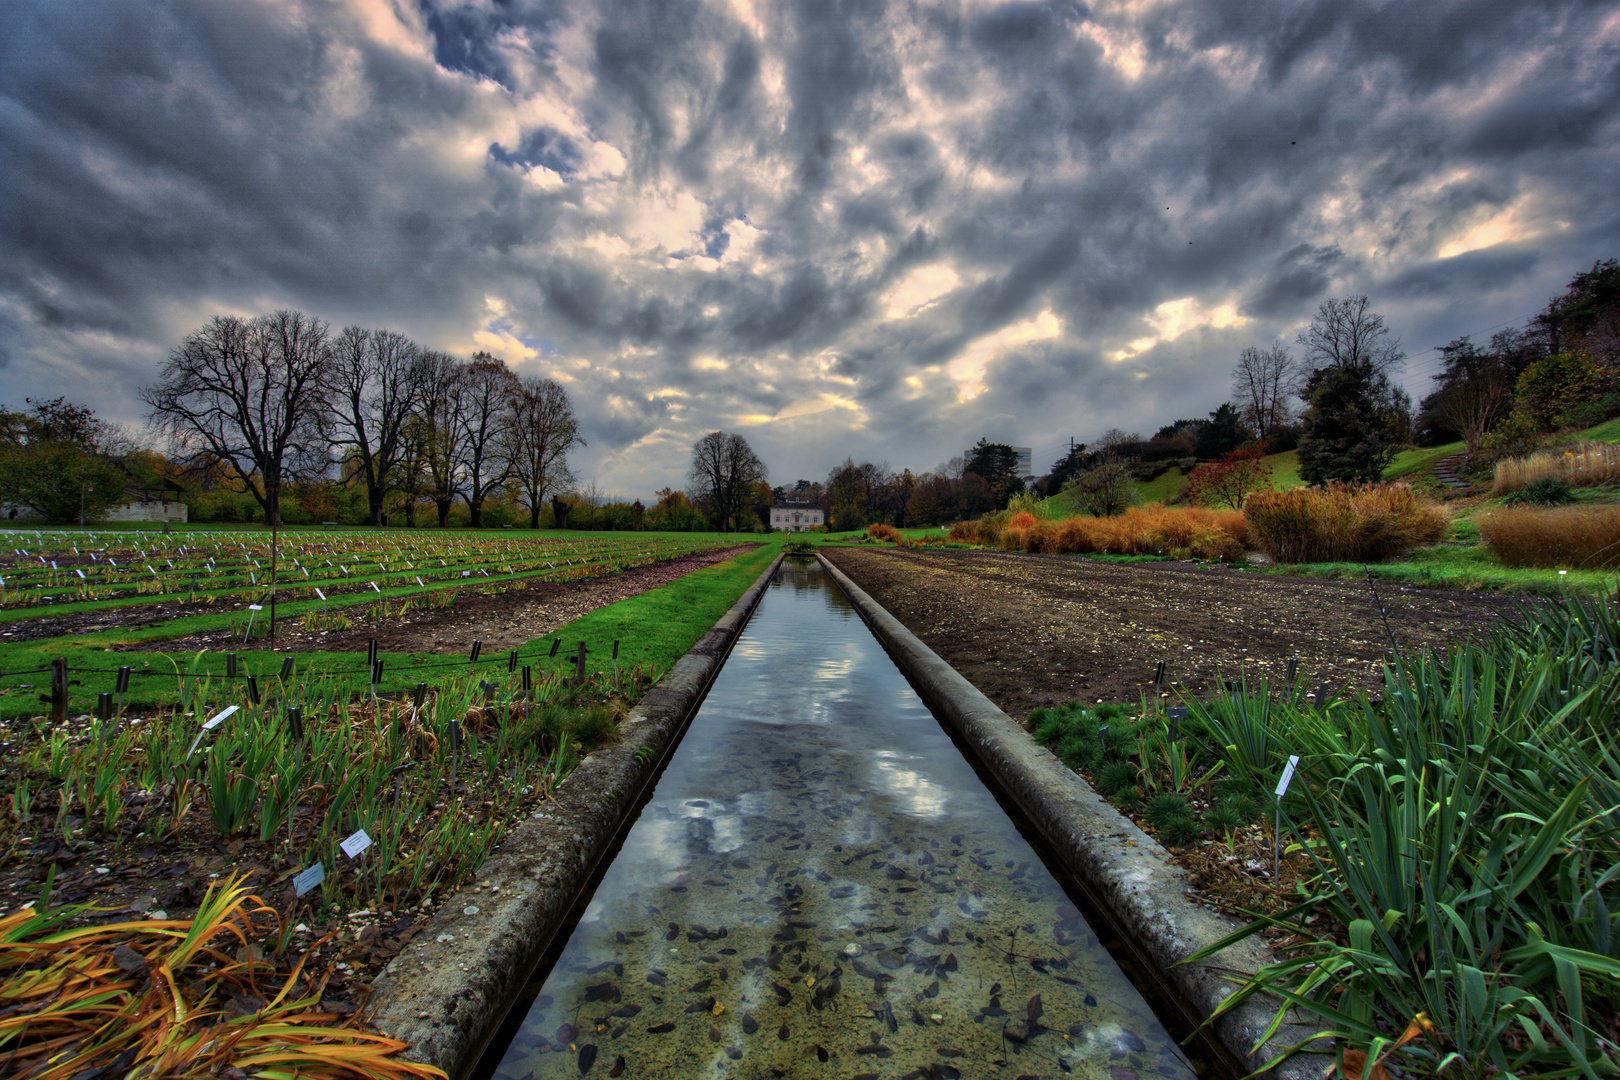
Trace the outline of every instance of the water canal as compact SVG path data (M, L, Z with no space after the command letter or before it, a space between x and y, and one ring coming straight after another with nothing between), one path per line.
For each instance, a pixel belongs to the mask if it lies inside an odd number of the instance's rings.
M769 588L494 1071L501 1080L555 1077L929 1077L1192 1077L1186 1060L1047 869L839 591L816 564L788 561Z

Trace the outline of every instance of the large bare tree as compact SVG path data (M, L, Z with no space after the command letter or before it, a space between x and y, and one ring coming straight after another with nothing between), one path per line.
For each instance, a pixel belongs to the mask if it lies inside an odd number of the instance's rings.
M518 380L502 360L485 352L477 352L466 367L461 399L458 468L464 487L463 495L470 512L470 523L474 528L482 526L483 505L509 478L512 466L509 438L512 425L512 401Z
M332 378L336 445L347 448L346 460L367 488L369 523L380 527L385 499L401 478L397 469L407 448L405 435L415 402L415 384L421 368L419 347L404 335L388 330L369 330L350 325L335 339Z
M319 475L329 464L330 436L328 403L331 346L326 323L297 311L281 310L252 319L221 315L187 336L162 367L159 383L141 389L140 396L149 407L151 423L171 437L179 453L193 454L199 450L229 465L235 488L253 497L264 510L266 523L279 522L279 499L284 482L297 477Z
M522 503L529 510L532 528L538 528L540 515L549 492L562 490L571 485L574 479L566 459L572 447L585 445L566 389L553 379L531 376L521 379L513 394L513 426L511 430L509 452L514 480Z
M1383 317L1370 310L1368 299L1365 295L1340 299L1328 299L1321 304L1309 327L1298 335L1298 342L1305 348L1305 363L1314 372L1331 366L1361 377L1381 377L1385 380L1404 363L1405 356L1398 339L1392 338Z
M689 477L693 485L694 501L708 508L712 516L720 521L722 532L729 532L731 519L745 503L752 486L767 481L766 469L743 436L716 431L708 434L694 444Z
M1288 423L1291 401L1299 389L1301 371L1286 346L1278 343L1267 349L1252 347L1243 349L1232 373L1233 399L1244 421L1252 427L1259 439L1264 440L1273 429Z
M448 527L450 511L461 490L459 469L462 403L466 388L465 368L456 358L446 353L428 350L420 356L416 385L416 416L407 429L412 442L406 454L417 466L416 478L408 482L413 491L424 489L436 508L440 528Z

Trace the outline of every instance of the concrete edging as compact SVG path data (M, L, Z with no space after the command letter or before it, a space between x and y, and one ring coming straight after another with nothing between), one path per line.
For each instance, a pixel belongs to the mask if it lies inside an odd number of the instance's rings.
M1268 949L1252 938L1199 963L1181 964L1188 955L1232 932L1240 925L1187 897L1186 872L1170 864L1167 850L1102 798L1088 783L1031 740L1027 732L922 642L818 551L817 558L935 711L969 745L1068 866L1185 1003L1205 1019L1235 990L1233 972L1252 972L1273 958ZM1224 1047L1251 1071L1263 1070L1277 1052L1249 1053L1274 1015L1275 1006L1252 1000L1213 1025ZM1280 1080L1314 1080L1321 1075L1321 1063L1295 1056L1269 1073ZM1294 1045L1312 1036L1314 1029L1289 1023L1272 1040L1280 1046Z
M658 776L783 558L781 553L740 598L642 700L622 724L623 741L590 754L556 791L556 803L515 826L469 884L447 899L430 923L384 970L375 983L366 1009L375 1028L412 1045L407 1056L443 1069L454 1080L465 1077L519 995L526 980L649 784Z

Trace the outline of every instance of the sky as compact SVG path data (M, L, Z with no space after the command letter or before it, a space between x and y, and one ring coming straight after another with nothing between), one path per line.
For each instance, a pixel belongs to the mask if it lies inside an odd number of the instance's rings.
M1204 416L1230 396L1230 372L1242 348L1292 342L1324 298L1366 294L1409 353L1404 382L1421 398L1444 342L1522 322L1595 260L1620 256L1620 11L1614 4L1203 0L1094 3L884 0L11 0L0 21L0 404L63 395L131 427L146 420L138 396L186 334L216 316L295 308L340 326L385 327L460 356L487 349L520 373L550 375L568 388L588 444L572 458L581 479L628 498L684 485L692 443L711 429L744 434L779 485L820 478L847 456L923 472L982 438L1033 448L1037 471L1111 426L1147 433L1176 418Z

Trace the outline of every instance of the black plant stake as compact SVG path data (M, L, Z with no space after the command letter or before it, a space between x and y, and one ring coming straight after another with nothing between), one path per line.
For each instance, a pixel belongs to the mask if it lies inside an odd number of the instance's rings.
M1364 563L1364 572L1376 607L1380 615L1394 654L1398 662L1403 662L1402 655L1389 621L1386 610L1377 592L1373 577L1370 572L1370 567Z

